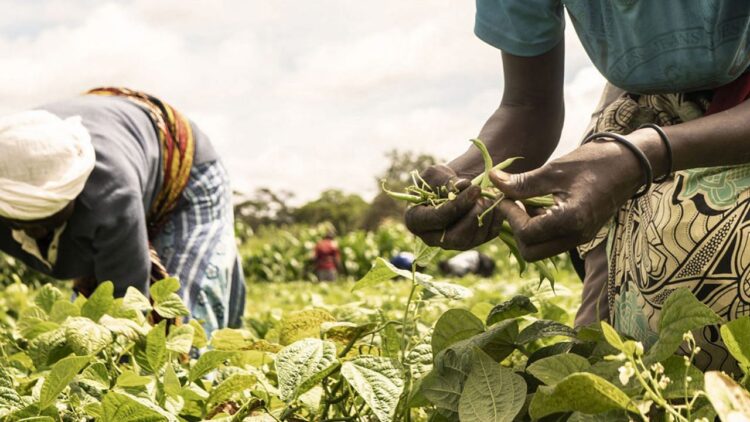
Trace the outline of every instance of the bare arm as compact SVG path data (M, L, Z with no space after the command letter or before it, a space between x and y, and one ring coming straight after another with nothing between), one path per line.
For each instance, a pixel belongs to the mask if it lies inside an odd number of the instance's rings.
M505 86L500 106L492 115L482 129L479 136L485 143L496 162L510 157L521 156L525 158L516 162L509 171L520 172L540 167L548 158L558 143L564 116L563 98L564 58L564 42L546 53L535 57L521 57L503 53L503 67ZM447 165L439 165L431 167L422 172L422 177L433 186L445 185L452 181L462 190L455 200L441 207L419 206L411 208L406 215L406 226L430 245L450 249L463 250L473 248L494 238L499 234L503 220L499 212L494 210L484 217L481 228L477 222L477 216L491 205L491 201L481 197L479 186L469 186L468 180L483 171L483 162L477 149L472 147Z

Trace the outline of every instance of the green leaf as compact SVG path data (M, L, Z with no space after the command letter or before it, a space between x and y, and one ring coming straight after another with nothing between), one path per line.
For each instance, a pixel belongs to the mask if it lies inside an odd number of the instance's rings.
M42 309L48 314L51 313L52 309L55 303L63 297L62 292L58 289L50 284L44 284L40 290L39 290L34 299L34 303Z
M510 369L501 366L480 349L474 348L472 367L464 386L459 402L459 416L461 420L481 422L512 422L525 403L527 387L523 378Z
M349 322L325 322L321 324L320 329L321 337L344 344L347 344L351 341L359 339L365 334L377 327L375 323L358 324Z
M610 410L621 409L635 411L630 398L623 392L615 386L602 378L590 373L578 373L567 376L553 387L540 387L530 403L529 414L535 420L551 414L564 412L575 411L587 414L599 414Z
M99 323L110 331L116 335L120 335L125 337L132 341L136 341L146 336L150 330L150 326L146 324L142 325L132 320L124 318L115 318L106 314L100 318Z
M98 322L102 315L103 315L109 311L114 301L114 286L112 282L108 281L99 284L99 285L94 292L81 307L81 316L89 318L95 322Z
M726 422L735 421L747 421L750 414L750 393L735 382L728 376L720 372L714 371L710 371L705 373L705 392L721 420Z
M692 397L695 393L704 389L704 374L699 369L692 365L686 367L684 358L681 356L672 356L663 362L664 371L664 375L668 377L671 381L662 392L663 396L668 399L680 399L685 397L685 386L686 376L691 378L687 388L687 396Z
M40 392L39 404L39 408L43 409L53 404L56 400L58 396L73 379L90 361L92 357L86 356L70 356L59 361L53 366L49 374L45 379Z
M397 362L391 359L373 356L361 356L342 364L341 374L351 386L367 404L381 422L388 422L393 420L396 409L404 387L403 373L399 368Z
M574 354L562 354L552 356L536 361L527 367L526 371L549 386L553 386L566 377L571 374L588 370L591 366L587 359L581 356Z
M320 338L320 326L325 322L335 322L336 318L326 311L318 309L308 309L306 310L296 311L285 315L281 322L279 342L283 345L288 345L305 338Z
M171 319L190 315L190 312L178 294L172 293L162 299L154 302L153 310L161 316L161 317Z
M49 319L57 323L62 323L66 318L71 317L76 317L80 316L80 309L68 300L62 299L64 300L59 300L53 304L52 308L49 315Z
M123 307L141 312L146 312L152 309L151 303L147 297L137 289L131 286L127 288L127 290L122 303Z
M575 331L571 328L559 322L547 320L537 320L522 330L518 336L517 343L523 345L544 338L559 336L575 337L576 335Z
M460 285L447 282L435 281L421 279L417 279L417 283L433 294L452 300L462 300L471 297L474 293L469 289Z
M375 286L399 276L412 280L412 272L410 271L398 269L383 258L377 258L373 266L368 273L353 286L352 291L355 291L363 288ZM433 278L427 274L415 273L417 280L430 280Z
M422 240L418 240L418 245L415 254L415 262L417 266L427 266L437 255L441 250L440 248L427 246Z
M100 361L96 361L87 367L81 374L79 378L80 382L94 387L99 390L105 390L110 388L110 381L108 372L105 364Z
M436 359L435 368L423 379L421 390L426 398L438 408L450 413L456 413L456 417L459 410L459 404L465 381L468 376L471 369L471 353L464 352L457 352L451 348L443 351Z
M659 327L659 338L647 355L645 360L648 364L665 360L676 352L683 340L683 334L707 325L721 323L722 319L710 308L696 299L694 295L687 289L677 289L667 299L662 309Z
M527 296L517 295L511 299L496 306L492 309L487 317L486 322L487 326L490 326L496 323L507 319L514 318L538 312L538 310Z
M336 353L336 347L334 343L317 339L303 339L284 348L276 355L276 365L281 399L288 402L297 398L335 370L338 365Z
M159 302L165 300L170 297L170 295L175 293L179 291L180 285L179 279L172 277L158 281L150 286L150 291L151 299L155 302Z
M217 350L227 350L232 351L249 350L256 340L256 337L249 331L240 329L225 328L212 332L210 343L210 346Z
M178 421L175 417L160 408L146 399L136 397L126 393L110 391L105 396L102 403L104 416L102 419L106 421L129 422L151 422Z
M68 343L73 350L77 355L95 355L106 347L112 343L112 333L108 329L86 317L71 317L66 320L63 326L65 330L65 336Z
M192 383L199 378L222 365L227 361L236 356L238 352L227 351L211 350L201 354L201 355L189 372L189 379Z
M137 387L145 386L149 384L153 381L153 377L139 375L131 370L126 369L118 376L116 382L116 386L124 388Z
M200 349L204 347L208 344L208 339L205 330L201 324L197 320L191 319L187 324L194 328L193 347Z
M436 322L431 341L433 354L436 355L443 350L455 343L472 337L485 331L483 322L469 311L462 309L450 309L443 314Z
M182 387L180 382L176 374L172 365L168 364L165 369L164 373L163 382L164 391L166 395L170 397L175 398L181 395Z
M248 374L238 373L232 375L211 390L207 403L209 408L227 401L234 396L252 388L255 384L257 380L255 376Z
M180 326L172 327L166 341L166 349L169 351L180 354L189 354L193 343L194 328L189 325L182 325Z
M150 371L155 374L158 373L166 361L166 356L167 352L166 345L166 321L164 320L157 325L153 327L146 337L146 360L149 366Z
M615 329L605 321L601 321L601 332L605 340L613 347L619 351L623 353L627 351L624 343Z
M29 357L33 360L34 364L38 370L42 370L73 352L66 340L65 329L61 327L52 331L46 332L40 335L30 342L28 350Z
M750 316L745 316L729 322L721 326L721 336L724 343L731 354L739 363L746 374L750 372Z

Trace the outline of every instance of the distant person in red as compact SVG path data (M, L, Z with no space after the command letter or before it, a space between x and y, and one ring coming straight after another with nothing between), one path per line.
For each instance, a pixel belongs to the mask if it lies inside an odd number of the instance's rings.
M323 239L316 244L314 254L316 275L319 281L335 281L338 274L338 270L341 266L341 262L340 251L337 243L334 239L334 232L328 232Z

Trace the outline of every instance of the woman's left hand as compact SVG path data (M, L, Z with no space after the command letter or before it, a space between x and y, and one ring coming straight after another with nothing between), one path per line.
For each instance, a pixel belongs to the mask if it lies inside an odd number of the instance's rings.
M490 179L508 198L499 203L500 210L510 224L522 255L529 262L553 256L571 249L592 239L598 231L618 209L622 205L637 192L643 183L643 170L640 163L633 153L619 143L604 141L594 141L581 146L570 153L530 172L515 174L493 172ZM549 194L553 195L557 205L529 213L514 201Z

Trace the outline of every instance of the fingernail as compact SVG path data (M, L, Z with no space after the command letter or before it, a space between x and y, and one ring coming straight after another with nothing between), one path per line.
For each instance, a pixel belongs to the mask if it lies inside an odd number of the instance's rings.
M498 181L502 183L506 183L510 181L510 176L509 174L499 170L497 170L490 173L490 177L494 178Z

